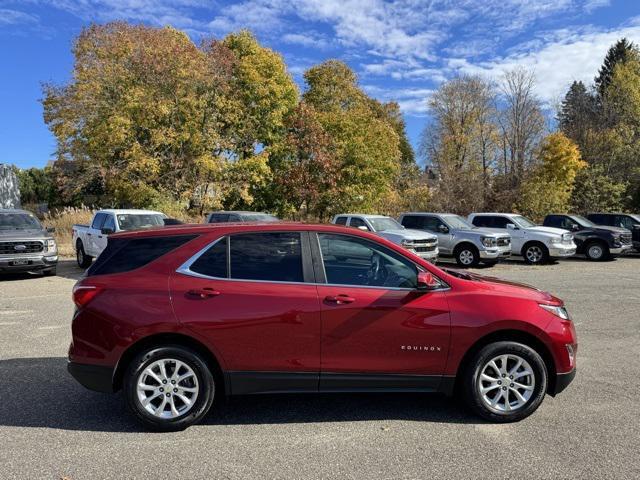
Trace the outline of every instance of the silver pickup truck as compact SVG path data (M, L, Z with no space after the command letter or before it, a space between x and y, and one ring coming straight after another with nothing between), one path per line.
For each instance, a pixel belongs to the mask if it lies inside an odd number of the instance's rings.
M0 273L19 272L40 272L46 275L55 275L58 261L58 254L56 242L52 236L53 229L45 229L36 217L28 211L15 209L0 209Z
M399 221L402 225L408 228L431 232L438 236L438 242L441 255L454 257L458 265L464 267L475 267L481 262L491 265L502 259L507 258L511 255L511 238L509 234L501 234L475 227L456 214L414 212L401 214Z
M375 233L411 251L420 257L433 263L437 261L439 252L437 236L427 232L415 230L407 229L401 225L391 217L379 215L361 214L342 214L334 216L331 223L335 224L348 226Z

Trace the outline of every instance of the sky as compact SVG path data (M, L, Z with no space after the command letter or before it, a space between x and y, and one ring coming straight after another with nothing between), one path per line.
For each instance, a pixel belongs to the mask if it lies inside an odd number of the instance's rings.
M640 0L239 0L0 0L0 163L13 163L23 168L43 166L55 156L55 140L42 120L42 82L63 84L69 81L73 63L71 48L75 37L87 24L121 20L157 26L171 25L186 31L196 42L205 37L222 37L227 33L244 28L250 28L263 44L281 52L293 77L304 90L303 72L309 67L327 59L337 58L346 62L357 72L360 84L370 95L383 101L397 100L404 114L410 139L415 148L428 120L428 97L441 83L459 74L477 74L498 81L505 71L520 65L532 70L537 77L536 92L547 107L550 116L572 81L581 80L590 86L610 44L624 36L640 45Z

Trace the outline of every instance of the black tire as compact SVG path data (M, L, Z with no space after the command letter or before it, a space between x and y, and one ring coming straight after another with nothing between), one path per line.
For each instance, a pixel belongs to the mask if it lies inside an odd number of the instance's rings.
M478 265L480 260L480 256L478 250L474 245L465 243L456 247L454 254L455 259L458 266L465 268L472 268Z
M487 420L497 423L506 423L520 421L533 413L541 404L546 393L548 382L548 374L545 363L539 354L529 346L520 343L509 341L500 341L488 345L479 350L470 360L463 372L461 380L463 399L465 403L474 413ZM482 385L480 376L485 366L493 359L502 355L510 354L522 358L528 363L532 370L535 384L527 401L519 408L509 411L499 411L491 407L480 392ZM517 401L509 386L497 387L497 396L501 390L506 390L510 397Z
M80 268L86 269L91 265L92 261L92 257L87 255L84 249L83 244L79 239L76 245L76 257L77 263Z
M530 242L524 246L522 251L522 255L526 263L530 265L540 265L548 263L550 259L549 252L546 246L539 242Z
M604 242L596 241L590 241L585 247L585 252L586 258L592 261L603 261L608 259L611 257L608 245Z
M169 345L155 348L141 352L132 361L126 370L123 383L124 394L129 408L136 418L148 428L155 431L180 431L199 421L206 415L213 403L216 390L215 380L205 361L195 352L185 347L177 345ZM139 378L144 370L151 364L163 359L178 360L188 366L197 377L197 396L194 403L184 414L171 418L161 418L149 412L142 404L138 397L137 387ZM172 395L168 392L163 394L168 396Z
M49 269L43 270L43 276L55 276L57 272L57 268L55 267Z

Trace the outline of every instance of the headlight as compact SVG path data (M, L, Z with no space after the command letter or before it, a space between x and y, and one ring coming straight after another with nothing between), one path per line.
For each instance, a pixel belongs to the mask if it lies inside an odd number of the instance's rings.
M497 244L497 239L492 237L481 237L482 244L486 247L490 247L498 245Z
M540 307L546 310L556 316L564 320L570 320L569 314L568 313L565 307L561 306L555 306L543 304L539 304Z
M565 233L567 234L563 234L562 239L565 241L569 242L573 240L573 235L569 233Z
M401 245L406 248L412 247L413 245L413 241L406 239L404 239L401 241Z
M45 240L45 252L52 252L57 250L57 248L56 243L54 239L49 239Z
M562 237L557 236L553 236L552 238L551 236L551 243L562 243Z

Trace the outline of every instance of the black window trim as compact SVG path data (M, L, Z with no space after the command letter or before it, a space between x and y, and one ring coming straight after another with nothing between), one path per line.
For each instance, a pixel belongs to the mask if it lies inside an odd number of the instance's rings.
M313 268L311 250L308 231L292 230L272 230L267 231L246 231L230 233L216 239L208 244L185 261L176 271L177 273L202 279L236 282L248 282L282 284L316 285L316 281ZM301 252L303 276L304 281L300 282L294 281L284 281L230 278L231 271L230 264L230 250L231 242L227 240L227 277L215 277L195 272L190 268L203 254L220 241L229 239L234 236L252 234L266 234L268 233L296 233L300 235L301 241Z

